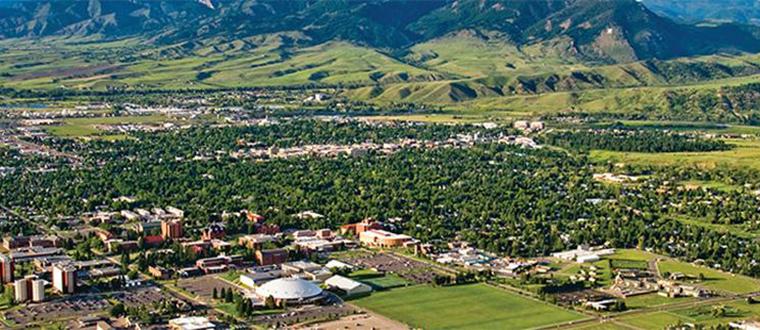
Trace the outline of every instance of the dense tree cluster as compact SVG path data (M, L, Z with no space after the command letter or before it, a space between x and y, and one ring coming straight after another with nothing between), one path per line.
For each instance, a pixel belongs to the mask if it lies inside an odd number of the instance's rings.
M424 241L449 240L457 235L480 248L513 256L537 256L583 244L609 244L616 247L644 247L690 260L703 259L709 264L719 264L727 270L760 276L760 248L747 237L674 220L674 214L709 219L707 223L735 226L757 221L754 195L712 190L679 190L667 182L690 179L703 179L757 183L757 172L718 170L709 172L671 168L650 168L628 169L633 173L649 174L645 185L607 185L592 179L595 172L614 170L589 163L585 156L547 148L533 150L499 144L479 144L471 148L407 149L388 156L370 155L355 157L273 159L264 161L244 161L227 158L191 159L197 153L238 148L238 140L287 145L306 143L345 143L368 140L379 142L406 137L441 139L468 129L461 127L432 127L409 125L364 128L345 124L314 122L295 122L269 127L199 129L147 136L118 143L97 142L89 145L88 161L109 159L96 167L63 168L53 174L17 173L0 178L0 199L5 205L30 207L54 215L75 215L100 207L117 210L127 207L177 206L185 210L189 231L218 220L223 211L253 210L285 228L315 228L332 227L370 217L381 219L400 218L396 228ZM179 263L184 260L152 256L138 256L137 265ZM299 219L293 214L308 210L323 214L323 218ZM113 200L120 196L134 196L139 201L129 205ZM245 232L245 226L233 217L228 223ZM721 209L710 208L708 202L722 201ZM481 134L498 134L484 129Z
M543 143L568 148L585 150L594 149L633 152L676 152L729 150L731 146L722 141L701 138L688 134L651 130L610 130L601 129L597 130L570 131L554 131L541 135L538 140Z

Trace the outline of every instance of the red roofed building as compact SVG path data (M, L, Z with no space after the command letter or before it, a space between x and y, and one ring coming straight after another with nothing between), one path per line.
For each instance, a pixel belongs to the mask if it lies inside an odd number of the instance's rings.
M164 238L162 236L156 235L148 235L143 238L143 241L146 246L159 246L164 242Z
M246 211L246 216L248 220L248 221L256 223L263 223L265 219L266 218L258 214L248 211Z
M340 228L341 234L345 234L358 235L364 232L371 230L380 230L384 228L381 224L370 218L367 218L358 223L342 225Z

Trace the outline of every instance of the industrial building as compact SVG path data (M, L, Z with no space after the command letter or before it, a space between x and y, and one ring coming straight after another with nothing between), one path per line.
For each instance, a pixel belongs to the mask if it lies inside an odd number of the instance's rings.
M331 289L336 289L344 292L346 296L354 296L369 293L373 290L370 286L360 282L338 275L334 275L326 280L325 283L326 286Z

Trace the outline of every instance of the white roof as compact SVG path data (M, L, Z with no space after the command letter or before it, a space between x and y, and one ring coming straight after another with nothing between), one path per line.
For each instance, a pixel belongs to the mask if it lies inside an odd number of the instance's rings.
M256 294L262 297L267 297L271 296L276 299L284 299L288 300L299 299L304 299L314 297L322 293L322 289L310 282L299 278L281 278L265 283L256 289Z
M338 288L342 290L352 290L358 287L367 286L367 285L357 281L338 275L334 275L325 281L325 284L330 287L334 287Z
M339 268L337 269L344 268L349 268L349 269L353 268L353 266L349 264L336 260L330 260L329 262L325 264L325 268L331 269L334 268Z
M169 324L180 329L185 330L198 330L215 329L215 325L209 321L209 319L205 317L183 317L170 320Z

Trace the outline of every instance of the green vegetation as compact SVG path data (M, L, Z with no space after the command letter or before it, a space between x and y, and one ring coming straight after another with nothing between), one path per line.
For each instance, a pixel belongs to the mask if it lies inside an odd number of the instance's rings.
M402 278L393 274L383 274L367 269L353 272L348 276L355 280L360 281L373 287L374 290L385 290L408 285L411 283Z
M666 305L686 302L696 300L696 298L688 297L670 298L661 296L656 293L651 293L649 294L634 296L625 299L626 306L630 309L637 309L651 307L661 306Z
M689 323L707 326L724 325L729 322L743 319L752 318L760 313L760 304L748 304L742 300L736 300L727 303L711 304L694 304L690 306L670 311L660 311L648 313L641 315L624 316L619 319L621 323L632 326L648 329L661 329L679 323Z
M610 266L614 269L648 269L648 262L639 260L615 259L610 259Z
M683 133L670 133L661 131L643 130L606 130L572 131L553 131L539 136L540 143L574 149L588 150L590 149L635 152L662 153L675 152L693 152L724 151L732 148L721 140L710 140Z
M370 296L356 300L352 303L416 327L428 329L479 329L496 327L514 329L521 329L545 326L581 319L581 315L561 309L557 307L523 297L482 284L444 287L415 286L374 293Z
M705 267L692 265L688 263L675 260L667 260L658 262L659 273L682 273L697 281L703 286L711 289L739 294L753 292L760 290L760 281L749 277L732 274ZM698 281L701 273L704 278L704 281Z
M79 118L67 119L59 126L51 126L48 130L49 133L59 136L66 137L72 137L95 136L102 132L96 125L132 124L159 124L171 121L167 117L159 115L152 115L150 116L133 116L111 117ZM110 140L116 140L126 138L124 135L109 135L104 137Z
M642 165L675 166L673 165L690 165L703 168L714 168L719 166L742 167L747 167L755 169L760 169L760 141L756 140L746 140L730 139L726 142L734 146L731 150L711 152L662 153L623 152L613 151L591 150L590 155L591 159L604 163L609 162Z

